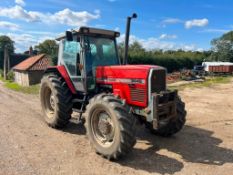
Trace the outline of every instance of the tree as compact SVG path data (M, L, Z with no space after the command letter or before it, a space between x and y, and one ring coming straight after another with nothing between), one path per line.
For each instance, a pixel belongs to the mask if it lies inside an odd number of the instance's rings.
M134 53L144 53L146 51L139 42L136 41L132 43L129 47L129 52Z
M118 44L118 54L121 61L122 62L124 58L124 43L122 42Z
M4 53L4 49L7 48L8 52L8 54L10 54L14 53L14 41L12 41L10 37L3 35L4 36L0 36L0 69L3 69Z
M233 42L233 31L229 31L231 32L228 32L222 35L220 39L223 40L225 40Z
M14 51L14 42L7 36L0 36L0 69L4 68L4 79L7 79L7 74L10 69L10 59L9 54L12 54Z
M49 56L51 60L50 60L53 65L56 65L57 64L58 56L58 45L55 40L45 40L45 41L36 46L35 45L35 49L37 49L39 53L43 53L48 55Z
M233 62L233 31L231 31L227 33L222 35L220 38L214 39L211 41L212 47L213 45L212 49L213 51L210 57L209 58L210 60L219 61L228 61Z
M129 45L128 53L129 57L128 60L130 64L132 60L131 61L131 57L133 57L137 55L141 55L145 53L146 51L139 42L136 41L134 42L133 43ZM121 60L121 62L123 62L124 56L125 44L126 43L122 42L118 44L118 53Z

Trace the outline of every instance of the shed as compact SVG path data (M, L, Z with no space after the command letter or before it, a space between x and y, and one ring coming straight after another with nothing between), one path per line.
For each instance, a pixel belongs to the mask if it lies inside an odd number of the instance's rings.
M28 86L40 83L41 79L43 75L44 70L49 66L49 61L48 57L44 54L40 54L40 55L33 56L23 61L14 67L13 66L13 70L15 75L15 82L23 86Z

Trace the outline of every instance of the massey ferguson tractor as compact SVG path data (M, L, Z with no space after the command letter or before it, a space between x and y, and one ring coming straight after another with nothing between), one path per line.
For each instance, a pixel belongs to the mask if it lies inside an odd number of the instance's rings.
M135 125L136 119L140 119L151 132L160 136L168 137L174 134L181 130L185 122L186 113L184 104L178 95L176 90L172 91L166 88L166 69L162 67L153 65L131 65L127 64L127 56L130 25L130 20L137 17L135 13L132 17L128 17L126 31L125 58L122 62L119 58L117 48L116 38L120 36L118 32L107 30L85 27L81 27L77 30L67 31L66 35L57 39L60 43L59 48L58 62L57 66L49 67L45 72L41 82L40 96L41 104L45 120L48 125L54 128L62 128L66 126L71 118L72 111L78 112L79 116L79 120L85 123L87 134L91 144L97 153L108 159L117 159L127 154L132 149L136 142L135 135Z

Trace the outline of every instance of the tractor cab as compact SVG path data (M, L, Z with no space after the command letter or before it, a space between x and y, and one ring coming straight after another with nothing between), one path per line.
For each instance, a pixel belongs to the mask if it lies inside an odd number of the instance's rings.
M116 38L121 35L117 32L106 30L85 27L81 27L79 30L67 31L65 36L56 39L60 41L59 48L58 65L63 65L66 69L72 82L74 86L77 91L86 92L94 90L96 85L95 79L96 75L96 66L103 66L120 65L120 61L118 55L116 42Z

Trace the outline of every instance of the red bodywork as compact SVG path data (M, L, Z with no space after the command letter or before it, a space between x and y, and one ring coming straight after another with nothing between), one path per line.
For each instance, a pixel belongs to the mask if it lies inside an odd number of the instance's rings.
M159 66L143 65L120 65L118 66L109 66L97 67L96 72L96 77L97 83L102 84L107 84L112 85L113 92L115 95L119 95L121 98L126 100L127 104L128 104L141 107L147 107L148 99L148 80L149 72L151 68L155 68L153 69L159 68ZM133 88L144 92L145 96L143 102L141 101L134 101L132 100L130 90L132 88ZM144 83L133 83L124 82L124 81L129 80L136 80L134 79L138 80L139 79L144 81Z
M61 65L62 66L54 66L48 67L46 71L45 72L45 73L50 72L58 71L60 74L64 79L67 85L73 94L76 94L76 90L72 82L66 69L65 66Z
M98 66L96 69L96 83L99 84L111 85L112 87L113 92L115 95L119 95L121 99L125 99L127 104L140 107L147 107L148 103L148 80L149 72L151 68L155 69L158 68L162 68L158 66L144 65L119 65L117 66ZM50 70L56 69L61 75L63 77L72 93L75 94L77 93L75 88L71 80L65 67L66 66L56 66L54 67L49 67L47 71L46 72ZM143 101L139 101L133 100L130 93L132 89L136 89L139 90L145 94L143 97ZM135 82L128 82L133 80L139 80L143 81L141 83Z

